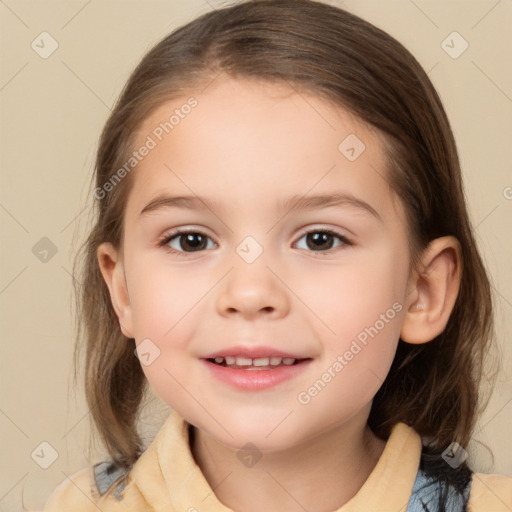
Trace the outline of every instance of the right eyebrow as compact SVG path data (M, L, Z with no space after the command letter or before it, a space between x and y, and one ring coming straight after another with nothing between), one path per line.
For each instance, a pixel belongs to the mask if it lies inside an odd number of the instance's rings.
M160 195L149 202L142 210L139 216L147 214L151 212L165 208L202 209L216 210L217 206L217 203L207 198L202 198L198 196L178 196Z

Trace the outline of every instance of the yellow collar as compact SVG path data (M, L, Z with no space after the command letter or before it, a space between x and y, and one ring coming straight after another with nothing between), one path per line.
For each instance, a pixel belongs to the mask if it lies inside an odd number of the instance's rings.
M148 449L143 453L131 471L131 482L125 490L126 496L125 505L129 505L131 493L137 489L153 511L186 511L195 509L204 512L233 512L219 501L196 463L190 450L188 424L176 411L172 411ZM410 427L404 423L397 423L393 427L383 452L374 469L362 487L352 499L334 512L356 512L378 510L382 512L405 512L409 501L419 465L422 446L421 437Z

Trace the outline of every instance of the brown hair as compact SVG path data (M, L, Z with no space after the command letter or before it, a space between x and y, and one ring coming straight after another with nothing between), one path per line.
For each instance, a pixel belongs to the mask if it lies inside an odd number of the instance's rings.
M445 331L427 344L409 344L400 340L392 368L374 400L368 423L377 436L386 440L394 423L404 421L422 435L433 439L432 448L439 451L454 441L466 447L474 430L479 405L479 386L486 373L484 362L494 334L490 283L478 251L466 209L460 167L454 138L439 96L419 63L399 42L375 26L339 8L310 0L255 0L205 14L173 32L147 53L130 77L101 134L95 169L95 186L102 189L127 159L142 123L155 108L170 99L190 93L191 87L205 86L222 71L230 76L274 82L283 81L300 91L310 92L345 108L378 130L387 144L389 183L404 203L409 222L411 261L416 269L421 251L435 238L451 234L459 240L462 250L463 268L460 292ZM123 212L133 179L130 174L95 203L95 224L74 264L81 269L77 291L78 340L75 355L76 371L80 366L80 348L85 349L86 397L97 429L113 461L125 467L132 466L144 448L136 426L147 383L134 351L135 343L123 335L97 261L97 248L101 242L110 242L119 248L123 241Z

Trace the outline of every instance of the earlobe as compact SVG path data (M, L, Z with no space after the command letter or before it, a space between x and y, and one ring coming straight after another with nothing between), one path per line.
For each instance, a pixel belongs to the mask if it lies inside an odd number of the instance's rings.
M413 284L406 306L406 312L402 325L400 336L403 341L414 344L425 343L432 340L445 330L459 292L462 269L462 257L460 245L457 239L451 235L433 240L426 249L421 259L423 270L415 275Z
M97 250L97 256L99 267L109 291L113 308L119 320L121 330L126 337L130 338L134 337L131 305L126 282L122 254L110 243L101 243Z

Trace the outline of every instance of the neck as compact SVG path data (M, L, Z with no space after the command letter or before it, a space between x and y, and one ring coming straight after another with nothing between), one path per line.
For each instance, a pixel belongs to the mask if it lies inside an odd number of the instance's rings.
M330 512L341 507L355 495L367 479L381 456L385 443L376 437L364 421L354 417L353 421L336 426L298 445L279 451L265 452L260 460L250 467L245 467L237 457L237 450L220 443L203 431L194 428L194 434L191 440L191 448L195 459L218 500L232 510L247 512L272 511L289 512Z

